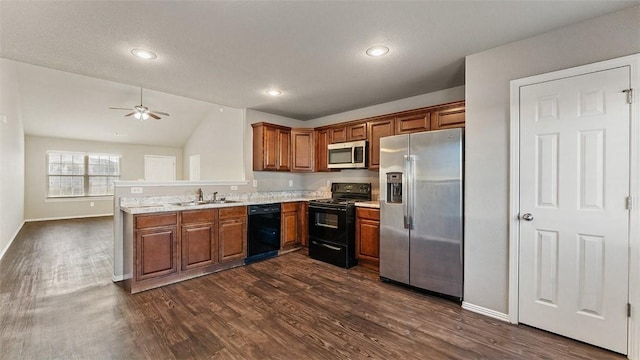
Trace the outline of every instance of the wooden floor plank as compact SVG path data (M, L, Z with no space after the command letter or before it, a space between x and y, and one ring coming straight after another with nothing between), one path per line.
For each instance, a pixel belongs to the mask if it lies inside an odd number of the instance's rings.
M461 309L458 304L381 281L373 271L359 267L344 269L313 260L299 252L132 295L126 292L122 285L111 283L113 238L111 217L26 223L0 263L0 359L371 359L624 359L623 356L526 326L515 326Z

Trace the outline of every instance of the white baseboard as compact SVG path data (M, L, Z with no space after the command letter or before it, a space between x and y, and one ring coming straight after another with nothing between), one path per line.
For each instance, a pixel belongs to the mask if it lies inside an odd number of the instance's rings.
M7 244L0 252L0 259L2 259L5 254L23 227L26 221L23 221L22 223L15 232Z
M113 216L113 213L107 213L107 214L85 215L72 216L60 217L43 218L31 219L27 219L24 221L29 222L49 221L54 220L65 220L72 219L89 218L98 217Z
M112 277L112 281L115 282L119 282L124 280L124 275L113 275Z
M470 311L500 320L506 322L510 322L508 314L503 313L493 310L476 305L463 301L462 306L463 309Z

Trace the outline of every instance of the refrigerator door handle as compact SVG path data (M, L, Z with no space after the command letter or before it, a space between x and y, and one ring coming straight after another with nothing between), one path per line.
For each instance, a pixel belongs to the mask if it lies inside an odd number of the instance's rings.
M404 186L403 192L404 192L402 201L403 203L403 211L404 219L403 224L405 229L410 229L411 224L411 220L409 212L409 195L408 191L409 191L408 185L410 177L409 170L409 155L404 155L403 164L403 188Z
M415 165L416 159L415 155L410 155L409 158L410 178L411 184L409 187L408 199L409 223L409 229L412 230L414 229L414 224L413 220L414 216L415 200L415 186L416 182L414 177L416 176L415 169Z

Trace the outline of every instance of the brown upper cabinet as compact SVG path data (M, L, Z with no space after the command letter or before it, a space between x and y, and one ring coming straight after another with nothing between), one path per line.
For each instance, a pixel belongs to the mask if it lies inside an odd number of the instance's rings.
M419 110L410 112L398 115L395 119L395 134L402 134L426 131L430 130L431 116L429 109L421 109Z
M253 130L253 167L254 171L268 170L273 171L316 172L324 172L337 170L328 168L327 149L329 144L363 140L368 140L368 169L373 170L379 169L380 138L387 136L442 129L465 127L465 101L459 101L450 103L432 106L320 127L315 129L293 129L275 124L261 123L252 124Z
M431 122L431 126L432 130L455 128L464 127L465 125L465 105L463 101L458 103L455 103L435 109L432 113Z
M329 134L330 142L331 144L335 143L339 143L346 142L347 140L347 131L346 126L339 126L335 127L329 128Z
M369 159L369 169L378 169L380 164L380 138L388 136L394 135L394 130L395 124L394 117L388 117L384 118L381 118L377 120L373 120L369 122L369 132L368 136L369 142L369 149L368 153Z
M323 129L319 129L315 131L316 148L315 171L320 172L327 172L332 170L328 168L328 145L330 141L329 129L325 128Z
M315 160L314 156L315 152L315 135L313 129L294 129L291 130L291 144L292 148L291 155L292 159L291 170L293 172L313 172L315 167Z
M344 124L338 124L338 126L333 126L329 128L330 140L331 144L335 143L339 143L351 141L366 140L367 138L367 122L358 122L360 123Z
M290 163L291 155L291 129L287 127L266 123L256 123L252 124L253 130L253 171L260 171L268 170L273 171L290 171L291 167Z

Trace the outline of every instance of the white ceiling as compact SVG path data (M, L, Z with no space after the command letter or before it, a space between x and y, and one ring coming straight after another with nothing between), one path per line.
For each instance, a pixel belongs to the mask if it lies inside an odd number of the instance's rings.
M27 133L44 132L28 124L36 117L50 117L56 130L83 127L87 134L97 130L112 131L100 122L102 110L110 106L131 106L138 102L136 86L156 90L148 93L149 104L164 93L232 107L249 108L302 120L310 119L464 84L464 56L638 4L640 0L624 1L375 1L312 1L306 2L246 1L82 1L38 2L2 0L0 4L0 57L130 85L119 88L116 83L93 89L81 77L68 81L56 79L60 84L36 84L36 78L22 92L29 109L24 123ZM138 60L129 54L136 47L148 48L159 54L155 61ZM363 54L367 47L379 44L387 45L391 52L385 57L371 58ZM169 136L194 129L195 125L175 121L168 132ZM169 100L160 99L149 106L176 115ZM92 101L84 101L71 94L85 82L83 93L91 94ZM283 95L277 98L268 97L264 92L271 87L282 89ZM146 135L164 137L147 143L169 142L168 136L146 131ZM132 132L138 123L128 121L123 132ZM167 125L163 120L152 125L161 132ZM71 115L53 113L72 109ZM64 118L77 119L73 124L65 122ZM197 111L207 112L200 104Z

